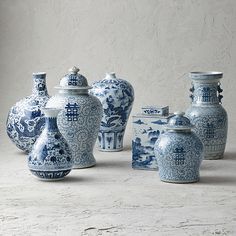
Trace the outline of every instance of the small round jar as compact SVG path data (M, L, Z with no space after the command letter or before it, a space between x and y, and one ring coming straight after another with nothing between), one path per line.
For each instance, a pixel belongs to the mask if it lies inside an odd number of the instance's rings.
M199 171L201 162L203 158L203 145L201 141L195 133L191 131L193 127L187 117L185 117L183 112L175 112L173 117L169 121L165 128L165 132L161 134L155 144L154 150L158 165L159 171L160 179L165 182L176 183L188 183L195 182L199 181Z

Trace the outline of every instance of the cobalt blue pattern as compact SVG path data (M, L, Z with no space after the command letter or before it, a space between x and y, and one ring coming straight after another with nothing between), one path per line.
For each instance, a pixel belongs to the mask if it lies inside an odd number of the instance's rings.
M221 100L223 96L220 93L223 91L220 87L219 81L223 75L221 72L191 72L190 76L193 86L191 90L192 94L192 104L186 112L187 117L192 121L190 122L196 126L194 130L199 137L202 141L204 145L204 159L218 159L223 158L227 137L228 121L227 114L225 110L221 104Z
M90 93L98 98L101 102L103 106L103 115L100 127L99 136L98 138L99 142L100 150L105 151L119 151L123 149L123 138L127 122L131 111L134 98L134 93L133 88L130 83L124 80L116 78L115 74L111 73L106 75L105 79L96 82L92 84L92 88Z
M148 115L158 115L167 116L169 113L169 108L168 106L164 107L163 107L147 106L142 108L142 113Z
M132 151L132 168L139 169L154 170L158 168L154 152L154 145L160 134L163 132L164 124L167 124L168 120L170 116L150 115L138 114L133 117L133 128Z
M180 183L184 183L195 182L199 180L199 171L201 162L203 158L203 145L202 143L195 133L191 131L191 125L189 120L187 123L187 118L182 115L185 113L174 113L177 115L170 119L169 123L165 127L166 131L160 135L155 144L154 150L158 165L160 178L163 181L167 182ZM185 127L181 124L186 123ZM183 122L179 121L183 118Z
M41 111L41 108L45 107L46 104L49 98L47 91L46 84L46 73L33 73L33 84L32 95L29 96L21 100L14 105L9 112L6 124L7 128L7 133L10 138L15 144L18 148L26 152L30 152L34 143L41 133L44 127L45 123L44 117Z
M67 120L70 121L78 121L78 119L79 113L78 115L79 108L78 104L74 103L75 104L68 103L67 105L66 103L65 110L66 108L66 113L65 115L67 116Z
M70 70L69 68L69 73L64 76L61 80L60 82L60 86L64 87L71 86L77 86L87 88L89 87L87 81L87 79L82 75L78 73L80 69L74 66Z
M102 106L100 102L97 98L93 96L88 94L88 87L87 82L80 86L70 86L66 85L57 87L59 89L59 93L51 98L47 103L46 107L54 107L62 109L62 111L58 116L58 126L60 131L65 138L68 142L72 151L74 162L73 168L85 168L93 166L96 164L96 161L93 154L93 149L97 138L102 116ZM81 78L81 76L77 79Z
M29 155L28 160L28 166L30 170L33 174L41 179L46 180L55 180L60 179L64 177L71 171L73 164L73 160L71 151L67 142L64 138L59 131L57 124L57 119L56 117L60 110L54 109L44 109L45 114L46 118L45 117L46 123L45 128L35 143Z

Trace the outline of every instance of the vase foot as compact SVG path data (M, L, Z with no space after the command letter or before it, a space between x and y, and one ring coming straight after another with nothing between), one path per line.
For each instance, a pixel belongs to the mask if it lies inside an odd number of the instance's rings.
M199 178L191 180L183 180L185 181L179 180L173 180L165 179L161 179L161 181L168 183L180 184L184 184L193 183L199 182Z
M223 159L224 155L224 153L220 153L222 154L208 154L204 155L204 159L207 160L216 160Z
M122 148L114 149L105 149L99 148L99 151L106 152L118 152L123 150L123 146Z
M85 152L81 154L74 158L74 162L73 169L79 169L88 168L92 167L96 165L96 161L94 157L93 153L91 153Z
M76 165L76 163L73 167L73 169L81 169L94 167L96 164L97 163L92 163L94 164L84 165Z
M67 170L53 171L42 171L34 170L30 170L32 174L40 180L45 181L55 181L64 179L64 177L70 173L71 169Z

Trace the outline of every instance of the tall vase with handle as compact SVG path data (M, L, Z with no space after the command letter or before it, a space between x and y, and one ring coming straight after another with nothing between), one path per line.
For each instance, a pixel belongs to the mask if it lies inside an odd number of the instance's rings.
M220 84L220 80L223 76L223 72L190 72L190 78L192 81L192 88L189 90L193 93L190 96L192 100L192 105L186 110L186 116L190 119L191 123L195 126L194 130L203 143L204 145L204 159L219 159L223 158L224 153L226 144L227 136L228 121L227 114L221 103L223 97L221 94L223 90L221 89Z

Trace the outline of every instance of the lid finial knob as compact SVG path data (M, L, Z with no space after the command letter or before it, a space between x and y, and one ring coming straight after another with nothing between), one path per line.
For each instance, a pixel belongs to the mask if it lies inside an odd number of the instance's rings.
M106 77L107 79L116 78L116 76L115 72L109 72L111 73L106 73Z
M74 66L68 70L69 72L73 74L77 74L80 70L78 67Z

